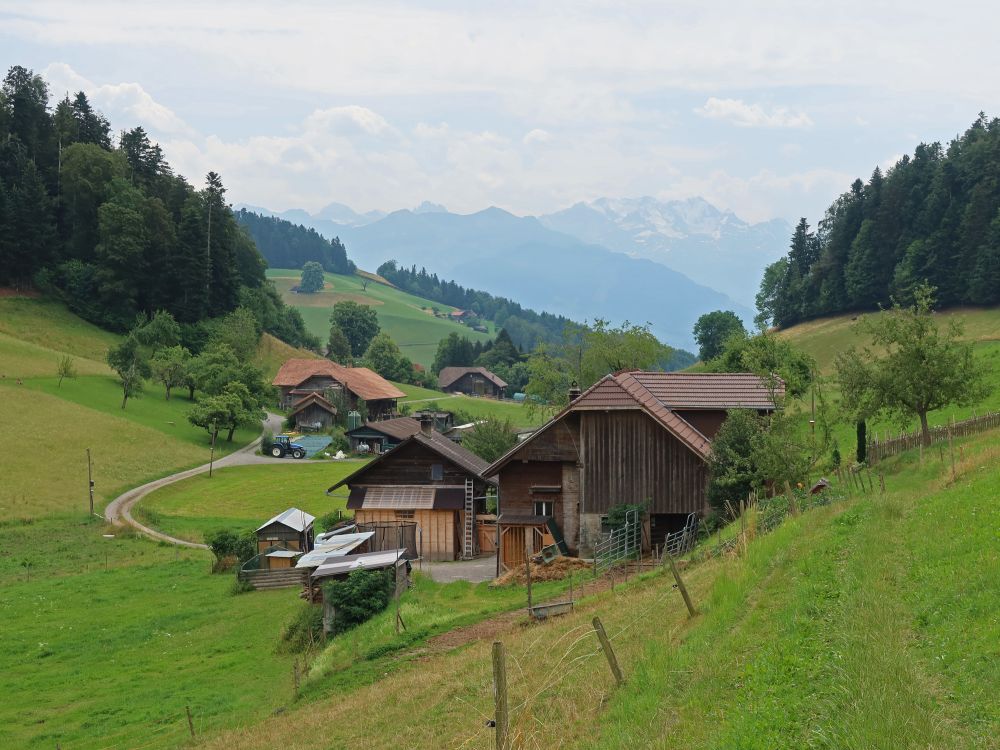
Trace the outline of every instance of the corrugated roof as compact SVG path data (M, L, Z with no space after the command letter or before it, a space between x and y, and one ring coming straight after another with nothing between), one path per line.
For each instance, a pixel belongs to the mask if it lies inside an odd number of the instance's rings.
M374 485L370 486L352 488L347 506L351 510L389 509L394 510L457 510L463 507L465 487L453 485Z
M354 570L365 569L378 569L391 568L398 564L405 564L407 561L405 557L406 549L396 549L345 556L329 563L321 565L312 573L311 578L316 579L348 573Z
M315 567L324 563L327 559L345 556L374 536L374 531L336 535L324 543L317 544L315 548L301 557L296 564L296 568Z
M391 419L379 421L367 422L362 426L346 432L345 434L350 435L363 430L373 430L402 441L420 431L420 423L417 419L410 417L400 417Z
M297 531L303 531L314 522L315 517L297 508L290 508L272 518L257 528L258 531L274 523L279 523L287 527Z
M327 376L339 382L346 388L365 400L394 399L405 398L406 394L370 369L361 367L348 368L325 359L299 359L288 359L281 367L273 380L272 385L283 387L295 387L314 376Z
M688 373L634 372L629 374L638 381L663 404L672 409L746 409L773 410L774 406L770 385L763 378L751 373ZM784 396L784 383L778 378L775 383L775 396Z
M499 387L506 387L508 384L496 375L484 367L445 367L440 371L438 382L440 388L445 389L466 374L480 374L492 382Z

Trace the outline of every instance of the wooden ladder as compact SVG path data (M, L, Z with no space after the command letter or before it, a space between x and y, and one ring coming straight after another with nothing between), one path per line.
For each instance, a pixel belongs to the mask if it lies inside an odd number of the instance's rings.
M465 521L464 528L463 559L469 560L475 558L475 512L474 483L470 480L466 480L465 487Z

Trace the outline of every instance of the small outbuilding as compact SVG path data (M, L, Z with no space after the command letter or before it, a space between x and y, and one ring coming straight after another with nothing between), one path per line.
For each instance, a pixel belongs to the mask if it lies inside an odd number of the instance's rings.
M380 455L387 452L401 443L408 438L420 431L420 421L411 417L399 417L378 421L370 421L345 433L350 442L350 447L353 452L366 452L376 455Z
M313 549L314 535L313 525L316 517L296 508L290 508L264 523L256 530L258 554L263 553L272 548L279 548L299 553L308 552Z
M507 384L501 378L484 367L445 367L439 372L438 384L440 389L447 392L456 392L476 396L486 396L499 399L503 398Z
M294 421L298 429L304 431L324 431L330 428L336 419L338 409L318 392L311 392L295 403L289 414L289 418Z

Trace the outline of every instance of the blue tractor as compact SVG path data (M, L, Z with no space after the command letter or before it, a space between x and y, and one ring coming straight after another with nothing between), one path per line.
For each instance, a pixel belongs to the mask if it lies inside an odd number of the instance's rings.
M301 459L305 457L306 453L305 448L301 445L292 441L290 436L286 435L278 435L273 438L273 442L270 451L271 456L278 458L282 458L290 455L296 459Z

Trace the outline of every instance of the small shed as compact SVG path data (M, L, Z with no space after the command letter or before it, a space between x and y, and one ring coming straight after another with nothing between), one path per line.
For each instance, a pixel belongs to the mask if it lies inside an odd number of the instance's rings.
M294 421L298 429L303 430L323 431L329 429L336 419L337 408L318 392L311 392L295 403L288 417Z
M377 455L387 452L421 430L421 422L411 417L399 417L378 421L370 421L345 433L350 442L350 447L353 452L366 452L364 446L367 446L367 452Z
M297 508L290 508L264 523L256 530L258 554L263 553L274 547L301 552L307 552L313 550L314 532L313 525L315 517Z

